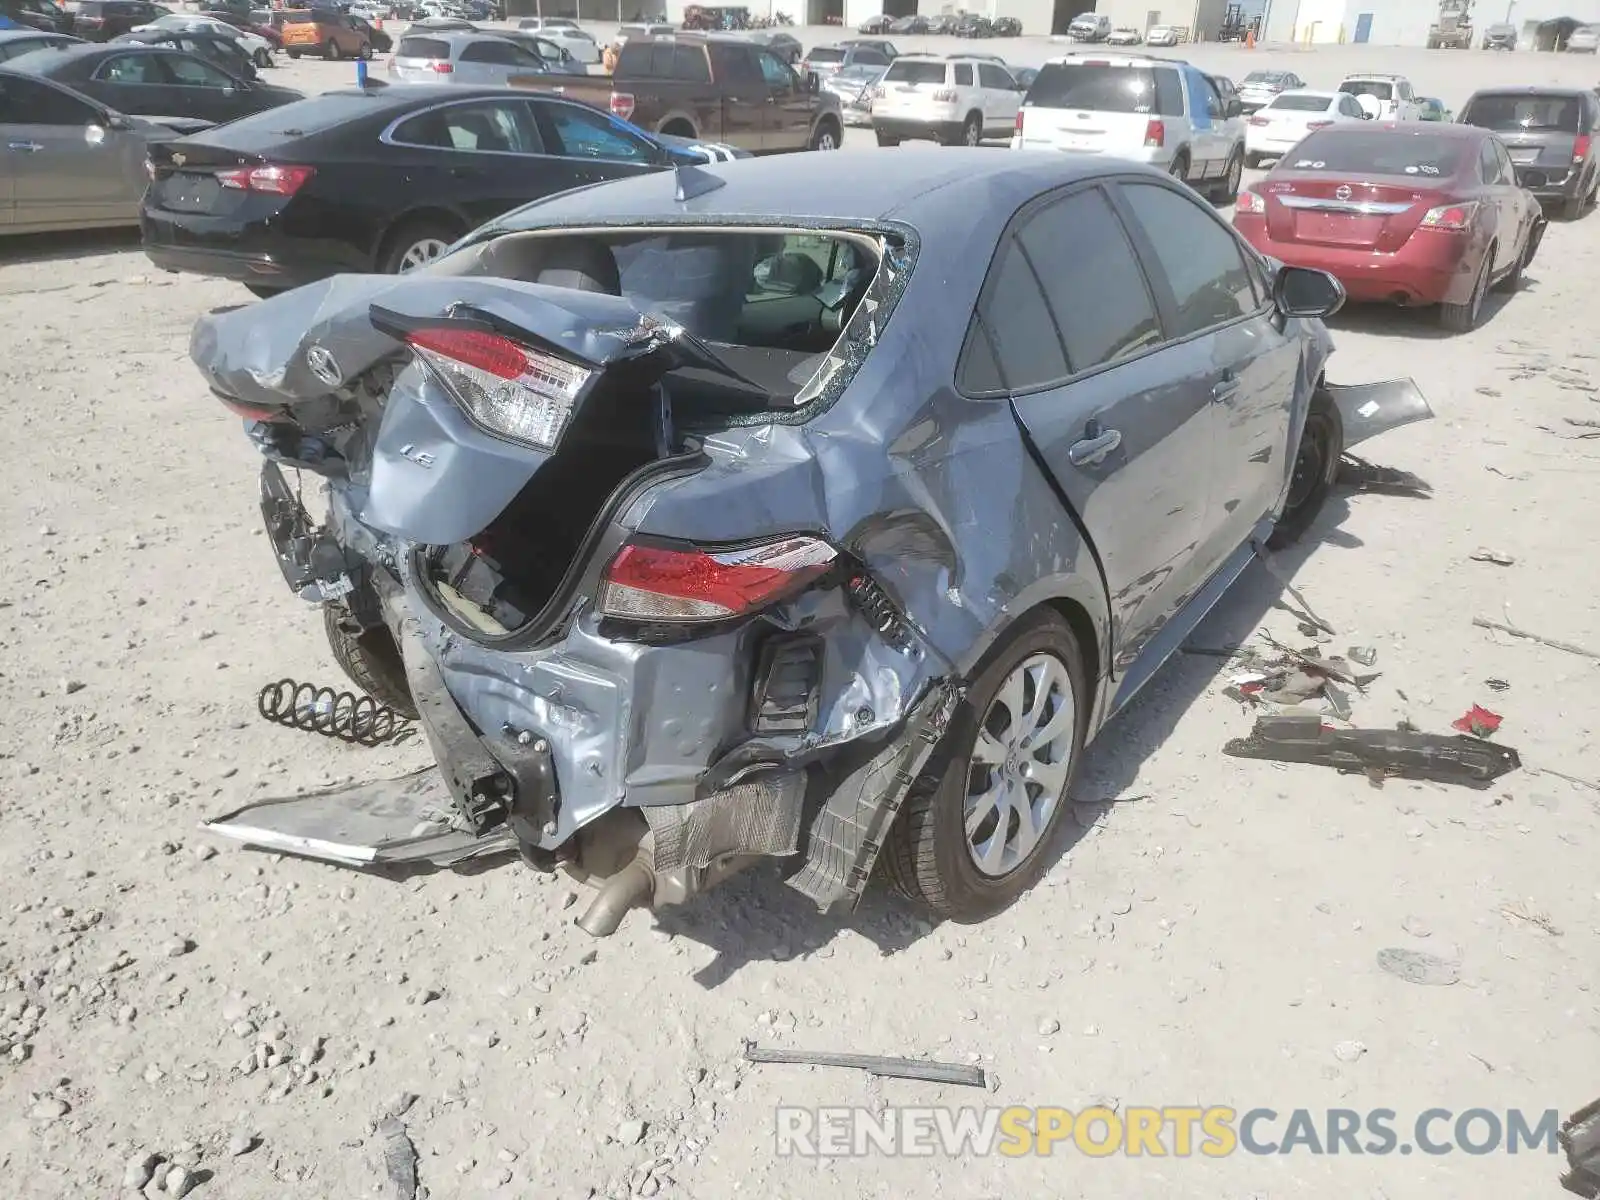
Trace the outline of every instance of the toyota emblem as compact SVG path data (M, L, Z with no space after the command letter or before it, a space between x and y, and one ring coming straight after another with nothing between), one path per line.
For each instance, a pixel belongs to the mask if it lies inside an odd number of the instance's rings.
M307 365L314 376L328 387L338 387L343 381L342 371L333 354L321 345L314 345L305 352Z
M1339 185L1334 192L1335 197L1340 200L1348 200L1352 194L1352 190L1349 185Z

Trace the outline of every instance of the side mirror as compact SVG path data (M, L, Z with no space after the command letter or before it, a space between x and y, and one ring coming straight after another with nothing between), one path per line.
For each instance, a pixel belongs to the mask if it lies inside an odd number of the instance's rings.
M1227 101L1225 108L1225 116L1230 119L1240 117L1244 115L1244 109L1241 101L1236 98Z
M805 90L809 93L816 94L820 88L820 80L818 75L814 72L807 72L805 80Z
M1333 315L1342 307L1346 297L1345 289L1335 277L1323 271L1310 268L1285 265L1278 270L1273 283L1273 300L1278 312L1286 317L1307 318L1322 318Z

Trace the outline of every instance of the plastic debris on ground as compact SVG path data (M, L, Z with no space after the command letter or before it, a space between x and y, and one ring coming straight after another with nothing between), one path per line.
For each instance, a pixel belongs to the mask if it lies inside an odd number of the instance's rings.
M1501 566L1509 566L1514 565L1516 561L1513 556L1491 549L1480 549L1469 556L1472 561L1488 563Z
M1464 714L1452 722L1451 728L1481 738L1486 738L1498 731L1503 719L1500 715L1475 704Z
M1481 789L1522 765L1516 750L1469 736L1437 735L1398 729L1338 729L1325 725L1316 713L1259 716L1250 736L1229 740L1222 749L1231 757L1329 766L1343 773L1363 773L1376 788L1392 777L1459 785Z
M1387 948L1380 951L1376 957L1377 965L1387 973L1410 983L1427 986L1448 986L1460 981L1460 970L1458 964L1432 954L1401 948Z
M1250 648L1240 648L1229 655L1236 667L1243 668L1232 673L1223 694L1246 706L1268 713L1317 711L1347 722L1353 713L1349 689L1362 694L1379 673L1358 673L1348 659L1337 655L1324 657L1317 646L1298 651L1263 633L1262 637L1277 653L1269 658ZM1350 653L1360 666L1371 666L1376 660L1376 649L1356 647Z

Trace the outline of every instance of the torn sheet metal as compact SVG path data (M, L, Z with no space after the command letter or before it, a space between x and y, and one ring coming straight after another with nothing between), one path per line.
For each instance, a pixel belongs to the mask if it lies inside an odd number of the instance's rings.
M1374 383L1346 385L1324 384L1323 388L1334 401L1341 415L1346 449L1396 428L1432 418L1434 414L1415 382L1408 378Z
M478 856L514 850L514 840L504 827L481 839L462 827L453 811L450 793L437 767L429 767L406 776L315 791L257 802L202 824L205 832L256 847L351 866L425 862L446 867Z

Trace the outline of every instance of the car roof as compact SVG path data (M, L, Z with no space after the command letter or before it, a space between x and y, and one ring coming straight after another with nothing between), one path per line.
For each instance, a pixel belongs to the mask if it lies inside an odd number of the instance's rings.
M1069 63L1089 61L1098 64L1117 66L1139 66L1154 65L1185 66L1189 65L1185 60L1168 58L1164 56L1147 55L1134 53L1109 53L1090 51L1075 51L1048 59L1046 65L1064 65Z
M1580 98L1590 94L1590 90L1586 88L1532 85L1512 85L1501 87L1489 87L1478 89L1471 94L1468 101L1482 96L1507 95L1532 97L1541 96L1568 98Z
M23 39L52 38L65 38L76 41L81 39L75 39L69 34L37 29L29 27L16 29L0 29L0 41L9 41Z
M1161 173L1122 161L1039 152L996 153L985 148L911 148L897 152L894 172L862 172L850 155L789 154L751 158L693 168L698 173L719 178L723 185L678 203L672 173L652 173L567 192L532 204L505 220L503 228L516 229L592 221L617 224L633 222L872 223L899 221L920 229L971 228L971 211L999 210L1006 218L1032 196L1081 180L1117 173L1140 172L1161 177Z
M1361 81L1391 81L1408 80L1407 76L1400 74L1372 72L1347 74L1343 77L1342 82Z
M1418 135L1427 134L1455 140L1470 141L1481 140L1490 134L1481 127L1456 123L1412 121L1353 121L1348 123L1334 124L1316 132L1321 135L1345 136L1376 131L1390 132L1399 135Z
M87 60L95 60L112 54L127 53L176 55L183 53L173 47L139 42L107 43L102 44L83 42L40 48L7 61L9 66L17 66L26 73L41 74L48 69Z

